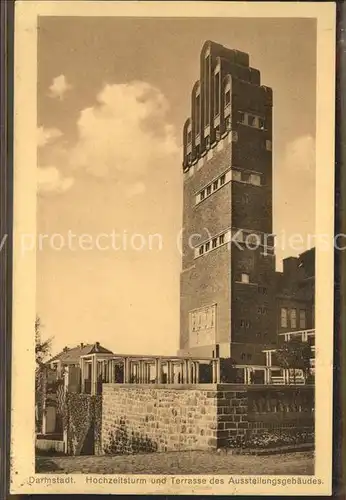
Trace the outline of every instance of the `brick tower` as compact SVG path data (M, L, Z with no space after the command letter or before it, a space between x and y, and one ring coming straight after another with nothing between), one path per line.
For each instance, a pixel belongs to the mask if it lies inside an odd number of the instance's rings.
M208 41L203 46L200 58L200 79L193 85L191 100L191 117L186 121L183 131L183 173L184 177L183 210L183 251L181 281L181 309L180 354L186 355L232 357L241 364L262 363L261 349L276 343L276 317L274 296L275 264L272 230L272 90L260 84L260 71L250 67L248 54Z

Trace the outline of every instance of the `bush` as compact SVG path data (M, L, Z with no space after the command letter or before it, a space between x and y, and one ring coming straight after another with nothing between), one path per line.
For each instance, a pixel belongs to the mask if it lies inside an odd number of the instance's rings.
M240 436L237 436L229 440L229 446L232 448L255 449L267 449L285 446L309 443L314 443L314 431L283 431L277 430L279 431L264 431L260 433Z

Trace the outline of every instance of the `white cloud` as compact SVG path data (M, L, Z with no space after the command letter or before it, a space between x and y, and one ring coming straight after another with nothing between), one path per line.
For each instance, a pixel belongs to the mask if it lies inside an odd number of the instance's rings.
M314 174L315 170L315 139L310 135L305 135L297 138L288 144L286 148L284 161L286 168L296 171Z
M55 98L62 100L65 94L68 90L72 88L72 86L68 83L66 78L65 75L59 75L53 79L53 81L50 87L49 86L50 94L49 92L50 97Z
M95 106L82 110L77 124L79 136L78 141L71 153L71 163L74 167L83 169L90 174L100 177L114 178L123 182L127 182L131 185L150 170L157 168L163 169L178 152L174 129L167 121L167 115L169 108L168 101L158 89L145 82L134 82L127 84L106 85L97 96Z
M130 198L144 193L146 191L146 187L144 183L140 182L137 182L132 185L126 186L125 189L126 196Z
M37 143L38 147L42 147L49 143L50 142L62 136L62 132L59 129L55 128L45 128L41 126L37 128Z
M64 177L60 171L56 167L52 166L45 167L37 167L37 180L38 190L39 194L57 194L65 192L73 186L74 182L73 177Z

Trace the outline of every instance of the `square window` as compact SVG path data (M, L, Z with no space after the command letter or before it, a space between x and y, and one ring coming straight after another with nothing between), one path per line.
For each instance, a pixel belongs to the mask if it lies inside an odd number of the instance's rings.
M206 189L206 194L208 197L211 193L211 186L208 186Z
M248 115L248 125L254 127L256 126L256 117L252 115Z
M214 180L213 186L213 190L217 190L218 188L218 180L216 180L215 182Z
M199 248L199 255L202 255L204 252L204 248L202 244Z
M250 183L254 185L259 186L261 185L261 176L257 174L251 174L249 179Z
M212 241L212 248L216 248L217 246L217 238L214 238Z
M241 172L236 170L232 170L232 180L239 181L241 181Z
M241 276L241 282L244 283L248 283L250 282L249 278L249 274L245 273L242 273Z
M246 116L244 112L239 112L238 117L239 115L239 117L238 121L243 124L247 123L246 122Z
M224 243L224 235L220 235L219 238L219 243L220 245Z
M205 252L209 251L210 247L210 242L207 242L205 245Z
M223 174L220 178L220 184L221 186L224 185L226 180L226 176L224 175Z

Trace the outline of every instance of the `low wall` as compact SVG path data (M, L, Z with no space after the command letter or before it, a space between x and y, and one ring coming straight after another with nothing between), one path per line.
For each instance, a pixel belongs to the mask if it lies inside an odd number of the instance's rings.
M298 387L288 386L282 387L274 386L250 386L230 384L203 384L190 386L184 385L164 385L104 384L102 398L101 452L110 454L138 452L184 450L197 449L201 450L232 446L237 439L244 439L265 431L283 431L299 429L313 430L314 426L313 408L314 404L314 388L310 386Z

